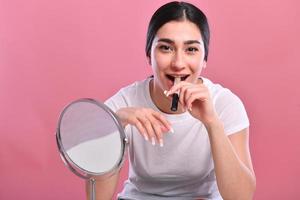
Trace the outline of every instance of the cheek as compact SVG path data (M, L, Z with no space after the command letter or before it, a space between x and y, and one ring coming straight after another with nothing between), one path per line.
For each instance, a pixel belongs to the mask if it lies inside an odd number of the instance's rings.
M205 66L206 61L204 59L204 50L200 52L201 53L194 57L194 59L190 62L193 62L193 65L196 72L202 72L200 71L204 68L202 67Z
M170 61L169 57L160 53L155 53L152 59L152 63L153 69L154 67L156 71L166 70L165 69L169 67Z
M204 61L199 59L199 58L195 59L194 59L190 61L190 66L192 66L192 71L195 73L201 72Z

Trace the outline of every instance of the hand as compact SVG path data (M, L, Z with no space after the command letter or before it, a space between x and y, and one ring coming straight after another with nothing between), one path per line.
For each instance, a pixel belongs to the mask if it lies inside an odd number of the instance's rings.
M179 101L181 105L182 106L190 112L192 116L198 119L206 125L214 121L218 118L214 107L212 101L208 88L205 85L201 83L196 83L196 84L184 81L181 81L181 82L173 86L166 94L168 96L173 94L178 91L179 91L180 96Z
M155 145L155 140L161 145L159 146L163 146L163 132L169 132L169 131L173 132L171 125L166 119L163 115L158 112L148 108L130 107L125 107L127 108L122 108L117 111L116 113L117 115L120 119L123 126L124 127L129 124L135 126L138 130L141 135L148 141L150 137L152 145Z

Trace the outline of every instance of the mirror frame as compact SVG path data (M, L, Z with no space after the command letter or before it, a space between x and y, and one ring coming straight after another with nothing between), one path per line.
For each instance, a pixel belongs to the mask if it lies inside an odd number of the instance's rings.
M128 143L128 139L127 139L123 128L116 114L108 107L104 104L100 102L90 98L82 98L72 102L65 106L60 114L57 127L56 130L56 140L61 159L62 159L64 163L73 173L82 178L87 179L95 179L102 180L108 178L117 172L122 166L124 162L126 156L125 156ZM66 151L63 146L61 138L61 133L60 128L62 119L65 113L68 109L71 106L75 104L82 102L86 102L91 103L98 106L106 112L113 120L115 124L118 128L119 134L120 132L121 148L121 154L118 163L110 170L105 172L97 173L88 171L82 168L72 161L72 159L67 155Z

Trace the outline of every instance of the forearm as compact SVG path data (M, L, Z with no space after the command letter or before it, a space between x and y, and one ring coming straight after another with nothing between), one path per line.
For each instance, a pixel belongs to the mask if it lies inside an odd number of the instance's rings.
M223 125L220 121L216 120L216 121L206 125L210 141L212 154L213 157L217 183L220 193L224 199L236 199L240 200L247 199L252 199L253 194L255 189L255 177L251 170L241 161L235 151L233 146L230 141L228 137L225 135Z

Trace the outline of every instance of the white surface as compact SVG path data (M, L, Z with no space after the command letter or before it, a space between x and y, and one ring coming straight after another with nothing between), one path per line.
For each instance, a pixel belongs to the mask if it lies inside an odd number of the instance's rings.
M105 172L111 170L117 163L121 155L121 141L119 133L117 131L107 135L103 137L91 140L86 141L69 149L67 152L72 161L82 168L88 171L98 173Z

